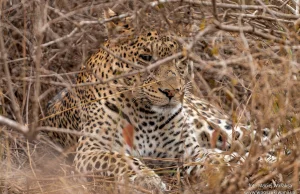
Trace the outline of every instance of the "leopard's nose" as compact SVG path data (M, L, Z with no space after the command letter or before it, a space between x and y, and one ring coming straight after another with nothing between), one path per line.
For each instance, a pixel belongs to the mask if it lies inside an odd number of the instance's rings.
M169 99L170 100L173 98L178 91L177 89L169 90L171 89L160 89L159 87L159 91L167 96Z

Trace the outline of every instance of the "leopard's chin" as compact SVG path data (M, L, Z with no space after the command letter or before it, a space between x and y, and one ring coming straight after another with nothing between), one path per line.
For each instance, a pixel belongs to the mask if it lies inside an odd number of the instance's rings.
M168 108L173 108L177 106L183 104L180 102L174 102L170 101L172 102L160 103L151 103L153 107L154 106L167 109Z
M168 103L164 105L153 105L151 106L153 111L165 113L171 111L171 112L175 111L182 106L182 103Z
M172 101L168 103L167 104L162 106L162 107L169 108L173 108L177 106L183 104L180 102L172 102Z

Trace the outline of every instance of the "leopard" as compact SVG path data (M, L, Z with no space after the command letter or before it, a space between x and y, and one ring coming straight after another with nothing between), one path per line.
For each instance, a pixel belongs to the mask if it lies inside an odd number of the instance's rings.
M241 124L233 123L229 117L218 108L207 101L196 96L189 91L190 85L187 79L189 72L188 60L183 48L174 34L155 30L147 30L137 33L130 17L120 18L120 15L109 9L104 14L108 34L117 34L117 37L108 38L101 46L99 50L86 60L76 77L76 87L71 89L64 89L48 103L47 112L48 116L42 125L67 129L72 132L50 131L44 133L55 143L65 148L74 146L76 148L73 163L77 172L116 178L120 181L129 181L133 184L160 193L168 190L167 186L159 175L154 171L153 166L169 166L179 161L183 167L179 169L188 177L200 177L205 168L205 163L216 164L216 171L219 166L227 166L236 156L226 152L234 147L238 150L243 149L251 144L251 137L249 128ZM154 158L149 162L142 158ZM166 162L168 158L172 162ZM91 179L89 175L87 182Z

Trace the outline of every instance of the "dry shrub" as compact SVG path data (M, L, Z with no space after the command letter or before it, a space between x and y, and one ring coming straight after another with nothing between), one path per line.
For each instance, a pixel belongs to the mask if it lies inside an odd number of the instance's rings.
M187 188L186 193L193 192L211 193L217 191L222 193L262 189L259 184L274 180L290 185L297 191L299 182L298 174L299 140L300 111L299 58L299 19L293 1L273 1L263 2L259 0L242 2L229 0L224 2L172 0L168 2L146 1L75 1L65 0L33 1L8 0L1 1L0 40L0 116L0 127L0 158L0 191L6 193L38 193L42 192L57 193L88 193L90 185L74 183L71 178L72 167L60 157L49 152L45 144L36 139L38 121L45 116L45 105L57 92L73 83L76 72L88 56L97 50L99 46L107 38L102 15L104 9L111 8L120 13L135 17L134 21L137 29L147 28L172 31L177 34L180 42L184 45L186 54L190 59L191 81L194 93L224 110L234 121L249 124L258 131L258 137L263 133L261 129L269 128L274 136L278 131L281 135L280 145L274 140L275 150L280 160L272 165L268 164L257 166L257 157L271 149L271 146L262 148L254 144L245 163L236 166L233 171L225 170L230 176L228 185L222 191L218 175L208 169L208 180L212 186L203 190L205 183L200 183ZM171 192L180 193L183 185L174 178L164 177L172 187ZM115 189L107 186L99 189L113 193ZM257 183L251 188L246 180L252 184ZM236 188L236 182L240 187ZM277 189L287 189L282 187Z

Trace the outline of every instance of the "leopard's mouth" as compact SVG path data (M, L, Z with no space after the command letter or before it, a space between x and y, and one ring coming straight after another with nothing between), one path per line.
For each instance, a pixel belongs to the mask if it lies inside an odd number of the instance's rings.
M154 107L162 109L170 109L183 104L183 100L176 98L168 99L159 97L155 98L154 98L150 96L145 96L141 98L140 97L141 102L145 105L147 105L151 107Z

